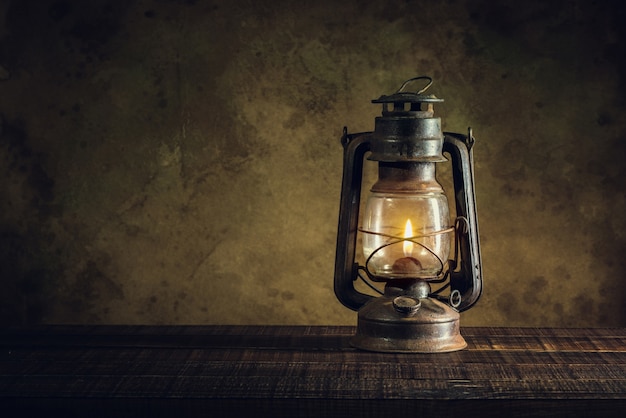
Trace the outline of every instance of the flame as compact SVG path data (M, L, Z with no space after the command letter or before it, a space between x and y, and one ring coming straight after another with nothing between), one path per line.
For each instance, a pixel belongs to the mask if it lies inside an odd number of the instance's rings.
M413 251L414 243L410 241L404 239L403 244L403 250L405 257L410 257ZM412 224L410 220L411 219L407 219L405 227L404 236L405 239L410 238L414 236Z

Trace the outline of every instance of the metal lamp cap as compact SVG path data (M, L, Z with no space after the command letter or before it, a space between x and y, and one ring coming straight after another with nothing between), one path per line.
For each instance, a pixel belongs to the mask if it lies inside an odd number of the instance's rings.
M394 298L392 302L394 309L399 313L403 315L408 316L414 315L418 311L421 306L421 301L415 298L407 296L399 296Z

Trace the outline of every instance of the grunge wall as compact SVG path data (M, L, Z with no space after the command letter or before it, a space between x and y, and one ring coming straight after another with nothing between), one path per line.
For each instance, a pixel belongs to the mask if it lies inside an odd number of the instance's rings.
M626 47L626 9L622 1L529 1L453 0L440 2L235 0L195 1L151 0L41 1L5 0L0 2L0 324L68 323L181 324L354 324L357 316L339 304L331 290L340 186L342 150L339 141L344 124L353 132L371 130L380 109L369 100L394 92L406 78L429 74L436 80L430 91L446 101L435 108L448 131L464 132L471 125L475 134L476 184L484 270L484 295L476 307L462 315L462 325L573 326L626 326Z

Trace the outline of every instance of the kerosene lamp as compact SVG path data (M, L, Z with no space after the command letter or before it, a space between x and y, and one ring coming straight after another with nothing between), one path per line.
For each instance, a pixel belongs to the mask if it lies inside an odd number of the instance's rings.
M460 332L459 313L473 306L481 294L482 278L474 188L472 147L475 142L470 128L467 135L442 131L440 118L434 116L434 104L444 101L424 91L433 83L430 77L420 76L408 80L394 93L371 101L382 106L382 115L375 118L375 131L350 134L345 127L343 136L344 158L334 284L335 293L340 302L352 310L358 310L357 330L351 341L353 346L369 351L430 353L456 351L466 347L466 343ZM436 164L447 160L444 154L449 155L454 186L455 218L451 223L447 197L436 176ZM366 158L378 163L378 179L370 189L364 209L360 214L364 162ZM359 289L355 284L360 279L382 295L376 296ZM409 86L425 82L425 86L417 91L409 92ZM357 241L360 247L361 263L357 262Z

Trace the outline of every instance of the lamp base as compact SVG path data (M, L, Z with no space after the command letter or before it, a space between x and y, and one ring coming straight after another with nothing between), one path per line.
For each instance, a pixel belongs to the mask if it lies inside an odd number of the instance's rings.
M468 346L460 333L460 317L459 313L447 305L435 299L427 297L428 292L424 289L424 285L429 288L428 284L422 281L417 283L421 289L415 294L407 293L405 289L390 288L388 284L384 296L373 299L361 308L358 313L357 332L350 342L354 347L369 351L403 353L437 353L457 351Z

